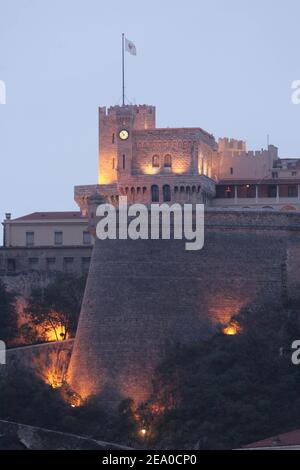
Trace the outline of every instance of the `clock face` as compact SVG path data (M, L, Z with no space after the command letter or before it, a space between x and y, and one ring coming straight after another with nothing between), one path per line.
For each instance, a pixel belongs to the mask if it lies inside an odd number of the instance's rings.
M127 140L129 136L129 132L125 129L121 129L123 130L120 130L119 135L120 139L123 140Z

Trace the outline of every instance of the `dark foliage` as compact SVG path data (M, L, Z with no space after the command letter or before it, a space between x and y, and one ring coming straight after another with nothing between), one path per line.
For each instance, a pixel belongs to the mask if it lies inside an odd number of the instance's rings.
M17 316L15 306L16 297L14 293L7 290L3 282L0 280L0 336L0 340L4 341L8 347L9 346L12 345L17 333Z
M34 340L34 333L32 327L34 325L41 326L48 329L52 329L57 340L65 339L66 337L75 335L79 315L83 296L86 282L86 277L79 277L74 275L58 273L54 280L50 284L43 288L40 287L33 289L29 298L26 310L29 322L22 326L22 334L31 342ZM64 333L60 333L59 326L62 326Z
M293 365L291 359L292 352L291 345L295 339L300 339L299 318L299 304L294 302L282 307L262 306L258 308L247 308L234 318L240 328L239 335L227 336L220 331L209 339L190 348L176 347L158 369L154 381L154 394L150 401L136 410L131 399L124 400L116 411L108 411L95 396L82 406L74 409L64 402L60 391L52 389L24 370L10 378L0 378L0 418L59 430L138 447L173 449L213 449L236 448L253 441L268 437L300 427L300 366ZM142 438L140 432L143 427L148 431Z
M300 339L299 322L299 304L295 302L282 308L267 306L253 309L249 308L244 310L235 319L242 330L235 336L226 336L220 332L209 340L190 349L182 348L173 352L160 368L155 379L155 393L152 401L164 408L165 412L152 418L151 426L152 442L159 446L173 448L234 448L257 440L300 427L300 366L293 365L291 359L292 352L291 345L295 339Z

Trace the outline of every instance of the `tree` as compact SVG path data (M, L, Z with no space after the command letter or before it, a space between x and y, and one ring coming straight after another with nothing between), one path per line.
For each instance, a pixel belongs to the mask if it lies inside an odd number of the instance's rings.
M0 340L4 341L8 346L12 344L16 336L17 332L17 316L15 306L16 297L15 293L8 291L4 283L0 279Z
M149 422L153 439L151 445L157 445L161 448L198 449L234 448L257 440L300 427L300 366L294 366L291 361L291 345L294 339L300 339L299 318L299 303L293 301L287 306L268 305L246 308L233 319L239 325L239 333L234 336L227 336L220 331L206 341L187 348L183 347L174 351L157 370L154 382L154 394L147 407L143 410ZM152 413L153 409L163 409L164 413Z
M26 313L29 319L29 325L34 325L38 327L44 337L56 340L62 340L75 335L79 315L86 281L86 277L79 277L74 275L58 273L54 281L47 286L33 289L27 302Z

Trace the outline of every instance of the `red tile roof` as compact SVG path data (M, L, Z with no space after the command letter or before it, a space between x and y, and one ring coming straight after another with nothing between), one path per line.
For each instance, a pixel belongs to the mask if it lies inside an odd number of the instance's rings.
M25 220L23 221L30 220L55 220L60 219L58 220L67 219L86 219L86 217L82 215L83 214L79 211L72 212L70 211L64 211L60 212L36 212L20 217L11 220L17 221L16 220L20 221Z
M245 446L243 447L246 448L252 448L269 447L292 446L300 445L300 429L298 429L293 431L281 434L252 443Z

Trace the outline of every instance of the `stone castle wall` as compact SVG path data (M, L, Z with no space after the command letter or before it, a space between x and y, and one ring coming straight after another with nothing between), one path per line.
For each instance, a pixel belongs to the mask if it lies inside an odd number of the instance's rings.
M45 382L52 386L56 386L56 382L61 382L65 377L70 358L74 340L59 341L20 347L9 349L6 352L6 364L0 365L0 375L13 375L23 370L31 370Z
M30 283L31 278L35 279L38 277L52 277L54 272L60 272L69 271L81 276L86 273L88 269L92 250L92 246L88 245L89 246L67 247L0 247L0 278L9 284L14 284L13 278L17 276L16 284L18 279L27 277ZM49 258L55 260L53 272L50 270L47 262ZM14 260L14 271L9 270L11 260ZM32 269L32 261L35 260L34 269ZM72 263L66 263L67 260L72 260Z
M201 251L186 251L182 240L96 240L68 375L70 384L83 398L95 393L100 393L105 401L116 401L130 396L138 402L147 398L151 392L151 378L155 367L163 358L170 344L196 342L211 332L215 324L228 322L231 316L248 304L267 302L278 304L289 295L296 295L300 269L300 214L244 211L210 211L206 213L205 245Z
M134 131L133 138L132 174L156 175L162 172L178 175L190 174L199 175L199 171L208 175L210 171L212 158L214 141L199 129L161 129L138 131ZM172 163L171 168L164 168L164 159L166 155L170 156ZM152 166L153 157L157 158L158 164L157 168ZM203 162L199 163L202 158Z
M192 174L196 176L200 173L211 177L213 155L216 154L216 143L213 136L200 128L180 128L172 129L168 128L162 129L155 128L155 108L150 106L126 106L122 107L116 106L106 111L105 107L99 109L99 173L98 182L102 185L110 185L119 182L125 185L129 184L129 180L136 175L148 175L154 178L151 184L155 183L155 175L162 172L167 174L178 175ZM128 133L128 138L124 140L120 139L119 134L120 129L126 129ZM167 155L171 160L171 165L164 165L164 160ZM153 165L153 157L159 161L159 165Z

